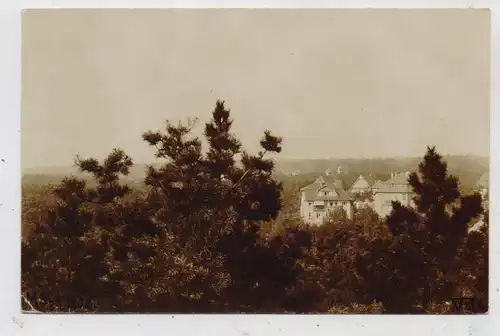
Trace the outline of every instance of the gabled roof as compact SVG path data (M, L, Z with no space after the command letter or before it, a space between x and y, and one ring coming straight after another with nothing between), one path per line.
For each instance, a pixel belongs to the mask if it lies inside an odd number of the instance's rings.
M384 182L380 180L377 180L375 184L371 187L374 189L378 189L383 186Z
M340 179L335 179L334 183L337 188L340 188L344 190L344 185L342 180Z
M368 183L369 187L373 187L376 182L376 180L370 175L372 174L360 174L353 183L349 189L350 190L354 187L357 182L362 178L364 178L367 183Z
M389 184L400 185L407 185L408 183L409 172L401 172L403 173L398 173L393 177L388 180L389 181L384 182L385 185Z
M368 175L362 175L366 181L367 181L371 188L376 182L376 181L371 174L366 174Z
M385 184L379 188L379 189L375 192L379 194L382 193L397 193L401 194L408 193L412 193L414 192L411 186L409 185L389 185Z
M324 177L323 176L319 176L314 183L316 184L317 183L326 183L326 181Z
M376 193L413 193L413 189L408 182L409 172L402 172L404 173L399 173L394 176L387 181L381 183Z
M477 186L481 188L489 188L489 172L485 172L480 178L478 181Z
M342 201L347 201L351 200L350 196L343 189L338 187L335 183L330 181L326 181L321 175L316 181L309 185L301 189L304 194L306 202L307 201L321 200ZM317 196L318 192L326 188L335 191L336 196Z

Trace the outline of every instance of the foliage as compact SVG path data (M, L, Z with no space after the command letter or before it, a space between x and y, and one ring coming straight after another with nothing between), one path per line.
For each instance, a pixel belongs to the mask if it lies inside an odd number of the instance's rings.
M459 191L457 178L447 173L447 165L433 147L428 149L424 159L419 165L419 172L410 174L409 182L416 193L415 208L405 207L398 202L393 202L393 212L385 219L389 231L387 235L380 235L371 240L367 251L358 257L358 269L369 292L375 300L382 302L387 312L393 313L402 311L415 312L426 311L432 301L443 302L459 295L457 288L463 279L461 272L463 264L461 253L466 246L468 235L468 224L482 213L481 198L477 194L462 196Z
M336 306L330 308L328 313L333 314L350 314L354 313L369 314L379 314L384 313L384 307L380 303L374 302L370 304L362 304L354 303L349 306L344 306L340 307Z
M148 166L143 189L134 189L125 182L134 162L121 150L115 149L102 161L77 158L76 163L80 171L92 176L92 182L71 176L51 188L23 192L22 295L38 310L44 312L267 312L374 313L445 312L449 299L462 295L473 295L481 301L480 312L488 310L488 215L484 212L484 225L478 230L470 231L471 223L483 213L479 195L462 195L457 178L448 174L446 161L430 147L415 173L408 179L415 192L415 209L394 202L392 214L382 219L368 206L358 208L350 219L342 208L332 213L320 227L305 225L298 216L299 189L311 181L293 179L277 181L273 156L281 152L281 139L265 131L257 154L248 153L231 131L233 121L223 101L218 101L201 139L190 134L196 120L180 123L167 122L163 130L143 133L143 140L155 149L160 166ZM204 140L209 149L203 151Z

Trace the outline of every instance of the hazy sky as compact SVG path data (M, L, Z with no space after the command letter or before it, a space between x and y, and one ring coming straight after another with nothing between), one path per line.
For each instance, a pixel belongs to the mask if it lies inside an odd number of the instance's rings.
M71 165L76 154L101 158L114 147L122 148L138 162L152 162L152 152L140 138L144 131L160 128L165 119L179 120L191 116L206 122L217 99L224 99L234 118L234 131L248 149L257 151L259 138L267 127L284 138L283 158L305 157L418 156L424 154L426 145L435 144L441 153L489 155L489 12L485 10L362 10L30 10L23 14L22 75L22 167Z

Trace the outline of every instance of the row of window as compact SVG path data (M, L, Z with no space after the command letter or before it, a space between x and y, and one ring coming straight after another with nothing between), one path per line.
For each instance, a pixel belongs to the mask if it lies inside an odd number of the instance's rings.
M392 201L399 201L403 202L407 201L407 195L403 194L402 196L401 194L401 198L399 198L395 195L392 196L392 199L386 200L385 199L384 204L391 204Z
M316 218L319 218L321 215L321 213L319 212L316 213ZM312 219L312 213L309 212L309 219Z
M346 205L349 203L346 201L324 201L324 206L328 206L329 204L329 206L338 205ZM313 203L311 202L309 202L309 206L312 206Z

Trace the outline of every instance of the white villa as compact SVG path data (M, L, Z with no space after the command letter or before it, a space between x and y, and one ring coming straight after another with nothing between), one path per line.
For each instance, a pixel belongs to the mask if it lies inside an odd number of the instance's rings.
M485 172L480 178L477 183L476 188L483 200L483 206L487 212L488 210L489 212L489 199L488 195L489 191L489 172ZM484 224L485 224L484 219L484 217L483 217L471 227L469 228L469 232L474 231L479 231Z
M392 201L399 201L404 206L414 206L413 197L416 196L408 182L409 172L403 172L401 173L391 173L391 178L387 181L379 183L375 192L374 193L373 209L382 217L389 215L392 209Z
M353 201L346 191L342 189L341 181L337 180L327 181L322 175L318 179L311 184L301 189L300 215L305 222L310 224L321 225L329 212L331 212L339 207L344 209L348 218L352 218L354 208Z
M415 206L413 198L415 194L408 180L410 173L406 172L397 173L393 171L389 180L385 181L375 180L371 174L361 174L347 191L344 190L341 180L335 180L332 178L321 176L311 184L301 189L300 215L305 222L318 225L322 224L329 211L332 211L338 207L342 207L346 211L348 218L352 218L353 212L356 207L369 206L381 217L389 215L392 210L392 201L398 201L404 206L411 207ZM487 197L489 186L489 175L487 172L482 175L477 184L477 189L483 198ZM372 192L373 198L371 199L355 200L355 195L360 194L366 192Z
M377 183L377 182L370 173L365 175L362 174L358 176L358 177L352 185L349 190L349 193L354 194L359 194L372 191L373 186Z
M349 192L343 190L342 180L335 180L321 176L311 184L301 189L300 194L300 216L306 223L318 225L322 224L328 213L339 207L343 208L346 211L348 218L352 218L355 207L369 205L382 217L390 214L392 207L392 201L398 201L405 206L414 206L413 201L414 193L408 182L409 172L403 172L401 173L391 173L391 178L386 181L379 181L374 179L370 174L364 175L360 175L349 189ZM373 200L354 201L353 194L366 192L370 190L373 194Z
M477 183L477 189L478 191L481 195L483 199L484 200L489 190L489 172L485 172L480 178Z

